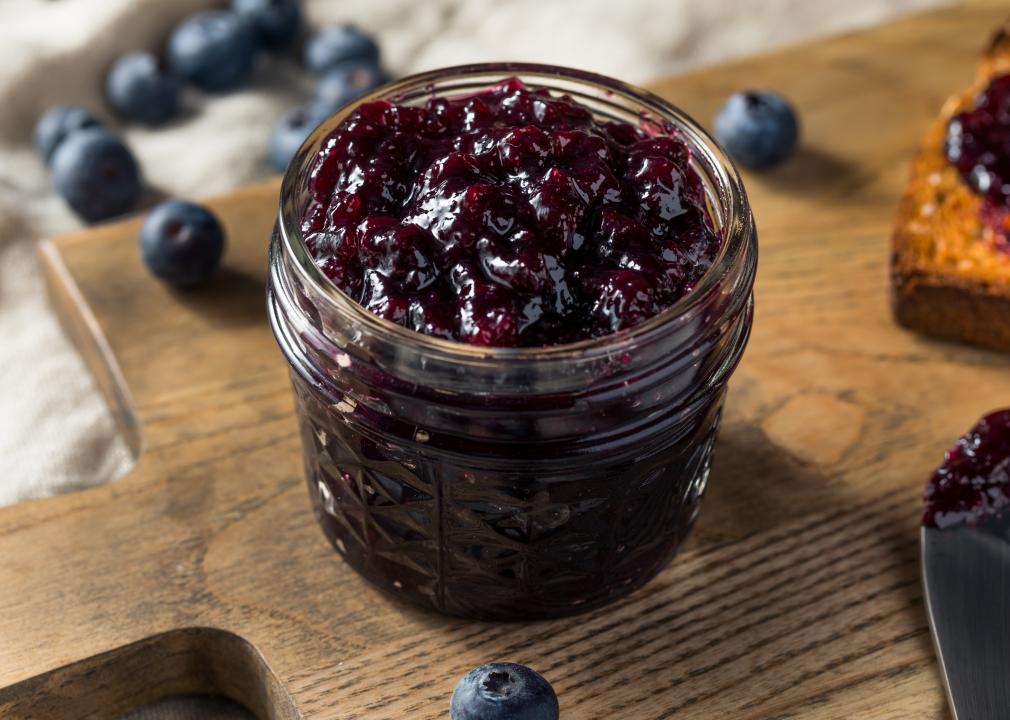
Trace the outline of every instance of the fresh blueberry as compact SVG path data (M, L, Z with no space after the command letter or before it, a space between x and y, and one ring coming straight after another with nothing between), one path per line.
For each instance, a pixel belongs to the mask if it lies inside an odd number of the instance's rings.
M798 141L799 127L796 115L791 105L780 95L765 90L748 90L733 94L716 115L714 126L716 139L724 146L734 160L747 167L754 169L770 168L786 160L794 151Z
M304 59L306 67L314 73L321 75L349 60L364 60L379 65L379 48L374 39L351 24L323 29L310 37L306 45Z
M512 663L489 663L469 671L458 683L453 693L450 705L450 720L559 720L559 704L553 688L543 677L528 667Z
M233 12L225 11L205 11L192 16L181 24L171 36L168 52L171 63L176 73L207 91L226 91L240 86L252 70L255 53L255 42L252 29Z
M151 53L135 52L123 56L114 63L106 79L106 94L112 106L126 118L148 124L158 124L166 121L176 114L178 108L179 90L179 81L171 72L167 71Z
M268 49L274 50L286 47L295 39L300 29L302 17L299 0L233 0L232 9L241 19L251 25L261 46Z
M225 243L224 233L218 220L211 212L199 205L186 201L170 200L161 203L154 208L143 223L140 233L140 250L143 261L154 275L174 286L181 287L193 286L205 282L219 266Z
M103 128L88 128L73 133L60 143L52 157L51 168L56 189L76 213L89 222L104 220L126 212L136 205L141 191L140 172L132 153L121 140Z
M268 146L268 157L272 166L279 171L284 171L299 148L311 133L330 113L326 108L317 103L309 103L293 109L284 114L272 129Z
M316 101L332 112L389 80L388 75L376 64L370 60L353 59L341 63L325 73L319 80L316 89Z
M102 128L102 123L88 111L80 107L64 106L59 106L50 109L42 115L35 126L34 135L34 143L38 153L49 164L53 154L60 143L71 133L88 128Z

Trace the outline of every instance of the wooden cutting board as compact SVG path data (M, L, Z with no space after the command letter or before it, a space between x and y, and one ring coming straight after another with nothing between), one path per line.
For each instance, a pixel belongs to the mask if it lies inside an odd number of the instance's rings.
M795 100L804 122L805 149L776 173L746 177L760 231L761 254L754 335L732 387L706 506L691 542L669 569L640 592L610 608L577 618L533 624L484 624L444 618L395 603L365 584L331 551L310 512L285 366L266 324L263 293L267 243L276 205L276 181L210 200L232 238L224 272L211 289L176 294L149 278L134 249L138 220L83 231L42 245L42 260L56 308L93 371L138 460L121 481L76 494L0 509L0 718L107 718L170 693L203 692L231 695L265 718L444 718L454 682L469 667L497 658L527 663L544 673L558 690L564 718L892 719L947 718L923 609L918 569L917 520L921 488L946 447L984 412L1010 402L1010 358L924 340L894 326L887 304L889 228L911 155L943 98L970 81L977 52L1007 10L998 2L976 2L862 33L803 46L660 83L655 89L701 118L708 118L727 93L742 86L771 86Z

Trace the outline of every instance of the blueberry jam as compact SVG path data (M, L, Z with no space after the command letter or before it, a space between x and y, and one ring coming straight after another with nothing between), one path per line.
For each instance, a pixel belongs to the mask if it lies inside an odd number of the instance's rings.
M308 487L316 520L345 565L396 598L458 616L498 619L552 618L601 607L639 588L667 566L694 524L706 486L727 386L751 332L757 237L745 192L731 164L700 128L672 105L608 79L560 68L486 65L436 71L404 80L384 92L404 106L381 101L362 104L288 166L271 250L268 306L272 329L290 367ZM650 321L647 332L618 332L656 314L690 291L692 300ZM605 107L609 123L596 122L588 107ZM408 329L374 321L377 314Z
M986 416L947 453L943 463L934 474L927 490L923 524L929 527L945 527L961 524L975 525L984 518L1000 513L1010 504L1010 410L1002 410Z
M945 148L948 159L955 165L966 183L976 192L981 195L998 210L1010 211L1010 74L994 78L978 97L972 109L954 116L949 122Z
M690 291L712 264L721 244L706 208L704 185L690 163L691 152L672 127L647 130L626 123L597 121L585 105L511 78L473 95L431 98L421 106L398 105L382 100L359 105L324 141L309 170L311 199L300 220L304 241L322 271L339 288L375 314L418 332L476 345L537 347L602 336L636 325L666 309Z

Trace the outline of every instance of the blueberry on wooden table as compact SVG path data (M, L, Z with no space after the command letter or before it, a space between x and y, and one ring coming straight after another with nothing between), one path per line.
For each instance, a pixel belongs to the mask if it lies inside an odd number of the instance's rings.
M236 88L246 80L252 68L255 57L256 43L252 28L234 13L227 11L205 11L192 16L183 22L174 32L169 40L168 55L174 71L183 78L208 91L224 91Z
M250 25L260 46L269 50L277 50L288 46L295 40L301 27L302 15L299 0L233 0L232 9L242 20Z
M124 213L134 208L141 194L141 180L139 168L130 150L120 139L105 129L92 127L74 132L58 145L51 159L53 181L57 191L80 217L89 222L101 221Z
M106 94L110 103L119 114L128 119L151 125L162 123L172 118L178 111L180 84L178 78L160 63L153 54L145 52L133 52L123 56L114 63L106 77Z
M140 233L140 251L144 263L155 276L176 287L188 287L206 282L219 266L225 243L224 232L217 218L206 208L191 202L170 199L158 205L150 213L143 224Z
M557 697L551 685L540 675L529 667L513 663L488 663L467 672L455 687L450 704L450 720L559 720L559 706Z
M767 169L782 163L794 153L799 137L799 125L795 111L786 99L780 95L766 90L746 90L732 95L716 115L714 125L714 135L737 163L752 169Z
M34 144L39 154L47 164L51 161L53 153L66 137L75 132L90 128L99 128L103 125L91 112L81 107L69 106L58 106L50 109L41 116L34 129Z
M306 44L304 55L304 61L307 68L314 73L321 75L347 61L354 60L361 60L378 65L380 52L376 41L369 35L352 25L343 25L326 28L313 35Z

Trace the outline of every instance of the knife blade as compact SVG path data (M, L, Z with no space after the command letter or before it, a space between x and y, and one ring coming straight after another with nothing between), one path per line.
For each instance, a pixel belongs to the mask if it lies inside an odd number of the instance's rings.
M943 528L923 527L921 536L922 552L922 569L928 617L954 720L1010 720L1010 514L1004 517L988 517L974 526L959 525Z

